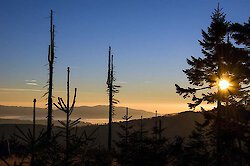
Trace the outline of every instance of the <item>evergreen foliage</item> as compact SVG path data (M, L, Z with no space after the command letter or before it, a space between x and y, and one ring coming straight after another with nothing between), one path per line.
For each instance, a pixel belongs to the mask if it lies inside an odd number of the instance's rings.
M54 104L58 109L59 110L64 112L65 114L66 112L66 122L65 122L58 120L59 122L65 129L64 135L66 144L65 147L65 165L69 165L70 161L71 162L69 158L70 158L70 145L71 135L71 131L75 125L76 126L79 123L81 118L79 118L73 121L70 120L70 115L72 114L74 107L76 99L76 96L77 88L75 88L74 96L73 101L71 107L70 105L70 101L69 88L70 84L69 79L70 69L68 66L67 71L67 94L66 105L62 98L58 97L58 101L57 105L55 102Z
M203 102L209 103L213 103L217 102L217 107L209 111L202 108L202 113L204 117L204 121L200 122L195 122L195 128L188 138L184 138L177 136L172 139L165 137L164 133L166 124L163 124L162 118L157 116L152 119L155 120L154 127L149 131L145 131L142 116L139 122L138 126L131 126L128 107L123 118L124 122L120 123L120 132L118 134L119 140L115 142L116 147L112 147L112 118L114 114L114 107L119 101L114 98L115 94L119 93L120 86L115 84L113 57L111 53L111 47L109 47L108 64L107 89L109 97L108 149L96 145L94 135L98 128L87 134L88 133L84 131L79 134L77 126L81 118L75 120L71 120L71 115L74 109L77 89L75 87L73 101L70 106L70 67L67 68L67 95L66 102L60 97L58 97L58 102L53 104L55 107L66 114L66 121L60 121L62 131L58 132L52 132L52 103L53 77L54 53L54 35L53 12L51 9L50 22L51 42L49 46L48 56L49 68L48 92L44 94L48 96L48 113L47 132L40 131L38 135L36 129L36 101L34 98L33 119L33 128L26 131L18 126L16 127L18 132L8 138L2 137L0 140L0 162L6 165L11 165L7 160L12 158L16 159L13 165L53 165L57 166L62 165L92 165L153 166L176 165L186 165L195 166L202 165L206 166L211 165L250 165L250 131L249 127L250 115L249 111L250 65L250 19L245 23L241 24L237 23L232 24L226 20L226 16L218 6L212 14L211 19L211 23L207 30L202 30L202 35L203 39L198 41L202 48L203 57L192 57L186 61L190 65L189 69L184 70L189 82L192 87L185 88L175 85L177 93L185 98L192 98L192 102L188 104L191 109L195 108ZM222 79L227 79L230 83L230 87L223 91L219 88L218 83ZM63 137L65 140L65 145L60 144ZM200 96L198 95L200 91L203 91Z
M211 161L211 152L210 152L212 147L211 146L209 143L209 132L207 128L207 122L209 121L202 122L204 123L195 122L195 128L189 137L189 139L187 143L184 148L185 152L185 159L189 164L194 166L204 165L209 165L209 164Z
M249 91L245 89L249 88L249 64L250 58L247 51L242 49L237 48L230 42L229 37L229 22L225 20L225 15L218 6L218 7L212 15L211 17L212 21L206 33L203 29L202 32L203 40L198 41L202 47L203 58L196 58L192 56L191 59L187 59L187 63L192 67L183 71L186 74L190 84L197 87L182 88L176 84L176 89L178 94L183 96L184 98L188 97L192 97L192 103L188 103L190 108L194 108L202 103L203 101L209 103L213 103L219 100L221 102L236 103L241 104L238 100L245 101L249 96ZM225 92L214 91L213 88L218 86L218 81L221 79L229 79L231 86L229 90ZM201 94L201 98L197 96L197 92L206 89L211 90Z
M129 116L129 111L127 107L126 109L126 113L122 118L124 121L124 123L122 123L121 122L120 127L122 131L118 133L120 140L119 142L116 142L117 147L120 149L120 152L118 156L118 161L123 165L128 165L129 161L131 157L130 155L131 147L130 147L131 145L129 141L131 140L130 138L132 135L131 129L134 127L129 125L129 118L130 120L132 116Z
M118 162L122 165L133 165L148 166L155 165L159 166L164 165L169 162L168 161L168 146L167 139L161 135L162 131L161 122L159 119L159 124L156 128L158 129L156 130L152 129L152 135L148 135L146 134L150 132L144 130L143 127L142 120L141 118L139 130L132 130L134 126L130 126L126 127L126 121L120 125L121 129L122 129L122 133L118 133L120 139L116 144L119 149L118 150L118 156L117 154ZM157 117L156 120L158 121Z
M243 24L236 23L232 24L230 28L232 35L232 37L236 40L237 44L242 44L248 47L249 49L250 45L250 19L249 17L248 22L247 22L242 25Z
M247 49L238 48L232 41L234 38L238 44L248 44L249 33L247 32L248 24L241 25L236 23L231 25L225 18L226 16L218 6L215 10L211 17L212 21L206 32L202 29L203 40L198 41L202 47L203 57L196 58L192 56L187 62L192 68L184 70L185 75L186 74L190 84L195 87L182 88L176 84L176 92L185 98L192 97L192 103L188 103L189 107L193 109L202 103L202 102L213 103L217 102L217 107L208 112L203 112L205 120L204 124L196 123L196 128L190 137L190 139L186 147L185 147L189 152L185 154L188 160L195 165L215 165L243 165L248 161L243 155L247 153L242 146L242 142L246 142L244 135L246 135L247 131L246 125L250 118L245 119L241 114L248 114L246 109L249 98L249 67L250 61L249 50ZM229 81L230 87L224 91L219 88L218 84L221 79L225 79ZM198 91L207 90L200 95L198 98ZM230 38L231 33L233 38Z

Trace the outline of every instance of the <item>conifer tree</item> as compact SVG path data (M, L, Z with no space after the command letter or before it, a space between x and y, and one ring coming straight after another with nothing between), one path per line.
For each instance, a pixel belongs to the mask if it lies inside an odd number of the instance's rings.
M179 136L176 136L173 141L174 142L171 142L168 146L168 164L171 165L188 165L188 164L184 159L184 138Z
M233 23L230 27L230 31L232 35L232 37L235 41L238 46L244 46L243 50L248 52L248 55L250 55L250 16L248 20L248 21L242 24L237 23ZM248 116L243 116L249 118L246 118L248 122L240 124L245 124L238 129L244 129L245 131L244 136L245 134L244 143L247 150L245 153L246 163L250 164L250 132L249 127L247 127L249 124L250 117ZM250 61L248 57L248 60L245 61L245 69L244 73L246 74L247 80L246 78L246 83L248 82L249 85L250 73ZM245 103L245 108L243 109L247 109L249 110L249 101L250 103L249 92L247 96L246 94L243 100ZM241 140L238 140L239 144L241 145ZM248 112L250 112L249 111L245 111ZM235 123L238 124L240 123Z
M123 126L122 124L121 128L124 129L125 133L124 137L125 143L125 145L127 145L129 137L130 132L129 131L132 127L133 126L129 126L129 121L132 117L133 116L129 116L129 110L127 106L126 111L126 113L123 117L122 119L125 120L125 125Z
M139 132L135 132L135 133L139 133L139 143L140 147L139 145L141 151L142 147L141 149L145 136L145 135L147 132L148 131L144 130L143 118L141 115L140 123L140 127Z
M17 130L18 130L19 134L14 133L14 136L20 140L22 142L23 142L24 147L21 148L23 148L21 153L23 156L23 161L25 158L29 158L29 154L30 156L30 162L29 164L33 166L39 163L39 160L36 159L38 155L38 148L39 144L43 141L44 138L46 133L41 130L37 136L36 135L36 121L35 117L36 105L36 99L34 99L33 102L33 119L32 132L29 128L27 133L24 132L20 127L16 126Z
M58 97L58 103L54 103L54 104L58 109L59 110L65 113L66 113L66 122L65 122L58 120L65 129L65 143L66 141L65 150L65 165L69 165L69 155L70 143L71 137L70 132L74 126L75 126L79 123L81 118L79 118L73 121L70 120L70 116L72 113L73 112L76 99L76 95L77 89L76 87L74 93L73 101L70 107L70 100L69 89L70 83L69 79L70 69L68 66L67 71L67 94L66 105L62 98Z
M3 134L0 139L0 161L2 161L6 166L10 166L10 165L7 160L7 157L9 157L10 153L8 149L8 145L7 138L6 140Z
M191 59L187 59L187 63L192 67L183 71L186 74L190 84L197 87L190 87L186 89L179 87L181 86L176 85L177 93L184 96L184 98L192 96L193 103L189 103L189 108L194 108L200 104L204 101L209 103L213 103L218 101L218 106L221 105L221 102L226 102L226 99L230 99L231 103L242 97L245 92L246 85L249 84L249 79L245 71L249 67L244 64L249 61L249 57L246 51L237 48L233 46L230 41L229 36L229 22L226 22L225 15L219 7L215 10L211 17L212 21L208 28L208 32L202 31L203 40L199 42L202 47L202 53L204 54L204 58L196 58L192 56ZM231 87L229 91L223 92L219 90L215 92L209 91L207 93L203 93L201 97L197 97L196 93L201 90L210 90L214 88L218 87L218 82L222 79L226 79L230 81Z
M162 126L162 124L161 117L158 117L157 112L156 110L155 122L155 126L153 128L152 135L153 133L153 138L149 139L151 143L151 147L150 151L152 151L151 157L155 159L151 159L156 163L158 163L155 165L164 165L167 159L167 150L166 152L167 144L167 140L166 138L162 136L164 129Z
M207 126L207 121L203 122L204 123L195 122L195 129L194 129L189 137L188 143L186 144L184 148L185 150L185 158L190 165L196 165L198 166L202 164L203 165L209 165L209 163L212 163L210 159L211 157L210 148L208 133L209 132Z
M237 48L231 43L230 34L230 24L226 21L225 16L226 16L218 6L215 10L211 17L212 21L206 32L202 29L203 40L199 41L202 48L203 57L196 58L192 56L191 59L187 59L187 63L192 67L183 71L186 74L190 84L195 87L182 88L176 84L177 93L185 98L192 97L192 103L188 103L190 108L194 108L201 104L202 102L213 103L217 102L217 108L213 110L218 114L212 118L214 118L214 125L211 125L216 136L216 158L217 166L221 164L223 146L225 146L225 140L221 140L226 130L226 121L221 119L226 117L225 111L229 105L244 105L246 98L249 98L249 54L247 50ZM222 90L219 86L219 81L223 79L228 80L230 85L229 89ZM200 97L197 96L197 92L203 90L207 90L202 93Z
M120 125L120 129L121 127L122 131L117 133L120 139L120 141L116 142L117 147L120 149L119 155L118 159L121 164L124 165L129 165L131 158L131 153L132 155L131 148L131 144L130 140L133 133L131 133L131 128L132 130L133 126L129 125L129 121L132 117L133 116L129 116L129 111L127 106L126 110L126 114L121 118L126 121L123 122L125 123L121 123Z
M245 58L244 69L244 71L243 71L246 76L246 79L244 83L249 85L250 79L250 62L249 58L250 50L250 16L247 23L242 24L244 25L237 23L232 24L230 28L233 39L235 40L238 45L244 45L245 47L246 48L241 48L242 51L248 52L248 56L249 57ZM250 98L249 97L249 93L244 96L245 105L249 105ZM244 88L247 89L247 87ZM249 86L248 87L249 89Z
M250 46L250 18L249 16L248 22L246 22L242 24L237 23L233 23L230 27L231 33L232 33L232 37L236 40L237 44L243 44L247 47L249 48Z

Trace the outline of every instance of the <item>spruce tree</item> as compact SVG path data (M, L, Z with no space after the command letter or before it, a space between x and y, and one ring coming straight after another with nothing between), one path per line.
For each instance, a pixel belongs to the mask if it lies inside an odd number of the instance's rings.
M207 121L206 121L203 123L195 122L195 129L194 129L189 137L188 143L186 144L184 148L185 150L185 158L188 163L190 163L190 165L198 165L196 166L203 165L209 165L210 161L211 155L209 148L211 148L209 144L209 139L207 136L209 131L208 130L207 125Z
M217 112L215 116L211 115L213 123L211 130L215 133L216 141L216 164L220 165L223 157L226 161L226 153L225 149L228 149L226 142L228 142L228 138L224 137L229 131L227 127L226 127L229 122L229 114L225 111L231 106L235 106L246 105L246 100L249 100L249 54L248 50L237 48L232 42L232 38L230 38L230 25L224 16L226 16L218 6L215 10L211 17L212 20L210 25L206 31L202 30L203 40L199 40L199 43L202 47L202 52L204 56L196 58L192 56L191 59L187 59L187 63L191 66L189 69L184 70L184 72L187 76L189 82L192 86L185 89L177 85L176 86L177 93L185 98L192 97L192 102L187 104L193 109L202 103L202 102L213 103L217 102L217 106L213 112ZM223 89L219 87L219 80L227 80L230 84L229 88L223 90ZM197 92L202 90L205 90L199 97ZM230 142L234 141L232 138Z
M250 68L244 63L249 62L249 56L247 51L240 49L236 48L230 41L229 36L229 22L226 21L225 15L218 6L215 10L211 17L212 21L206 33L203 29L202 32L203 40L199 40L199 42L202 47L202 52L205 57L200 57L196 58L192 56L191 59L187 59L187 63L192 67L183 71L186 74L190 84L195 87L182 88L176 84L177 93L181 95L185 98L188 97L192 97L192 103L188 103L190 108L194 108L199 105L204 101L208 103L213 103L218 101L218 107L223 102L235 103L240 99L247 95L245 89L248 88L249 82L249 78L247 72ZM226 79L231 83L230 89L224 91L220 91L218 87L218 82L222 79ZM207 92L202 93L202 94L199 98L196 92L207 89Z
M120 164L125 165L130 165L131 163L131 154L133 154L133 152L131 150L131 137L133 133L131 131L133 127L132 125L129 125L129 121L132 117L133 116L129 116L129 111L127 106L126 110L126 114L121 118L126 121L120 124L121 132L118 132L118 135L120 139L120 141L116 142L117 147L119 148L119 152L118 159Z
M80 121L81 118L79 118L75 120L72 121L70 118L71 115L74 109L74 104L75 106L77 88L75 88L73 100L72 104L70 106L70 100L69 87L70 81L69 79L70 69L68 66L67 71L67 96L66 103L64 102L62 98L58 97L58 103L54 103L54 104L58 109L66 114L66 122L65 122L58 120L60 124L64 127L65 131L64 134L65 132L65 163L64 163L66 166L70 164L69 157L70 159L70 154L69 149L70 151L71 137L71 132L72 128L76 126Z
M231 33L232 33L232 37L235 39L237 44L242 44L249 48L250 46L250 18L249 16L248 22L246 22L242 24L237 23L233 23L230 27Z
M33 118L32 131L29 127L28 130L25 134L24 129L22 129L16 125L16 127L19 133L18 134L14 133L14 136L19 139L23 146L22 148L18 148L21 150L21 153L19 154L23 155L23 159L27 158L30 159L29 164L33 166L34 165L42 164L41 163L38 158L39 155L38 154L41 149L39 147L40 145L43 141L46 135L46 133L41 130L37 136L36 133L36 120L35 116L36 106L36 99L34 99L33 102ZM18 146L18 144L19 143L15 142L16 145L14 146Z

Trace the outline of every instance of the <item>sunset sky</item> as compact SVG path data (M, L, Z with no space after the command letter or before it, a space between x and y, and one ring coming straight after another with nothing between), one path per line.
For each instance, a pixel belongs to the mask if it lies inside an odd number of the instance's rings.
M71 66L71 89L78 87L77 106L86 105L99 105L108 104L108 98L106 90L107 63L108 47L111 46L114 59L117 83L122 86L116 98L120 100L119 106L125 106L152 111L158 110L161 114L184 111L188 109L186 100L176 94L174 84L176 83L182 86L188 86L188 81L182 70L188 68L186 58L193 56L197 57L202 56L198 41L201 37L201 29L206 30L210 23L210 15L219 2L227 16L227 21L243 23L247 21L250 14L250 0L226 0L222 1L214 0L108 0L17 0L0 0L0 7L0 94L0 105L32 106L33 97L38 99L37 105L45 108L46 98L41 96L46 92L45 86L48 78L47 51L50 39L49 28L49 15L50 9L54 10L56 57L54 76L54 97L65 97L66 79L66 68Z

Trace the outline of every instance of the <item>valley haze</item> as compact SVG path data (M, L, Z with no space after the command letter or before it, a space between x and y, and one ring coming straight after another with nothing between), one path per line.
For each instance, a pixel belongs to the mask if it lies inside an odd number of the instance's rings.
M95 124L98 123L104 123L108 122L108 106L102 105L98 105L96 106L85 106L75 107L72 115L72 119L82 118L81 121ZM28 120L32 120L32 112L33 108L31 107L8 106L6 106L0 105L0 119L9 119ZM145 118L149 118L155 116L155 113L149 112L143 110L139 110L131 108L129 108L129 113L132 117L132 119L140 119L141 117ZM121 121L123 116L125 115L126 107L115 107L115 113L113 117L114 121ZM45 121L47 116L47 109L45 108L36 108L36 119ZM53 110L54 121L60 120L64 120L65 118L65 114L59 110L55 109L56 110ZM41 124L45 124L47 123L43 123Z

